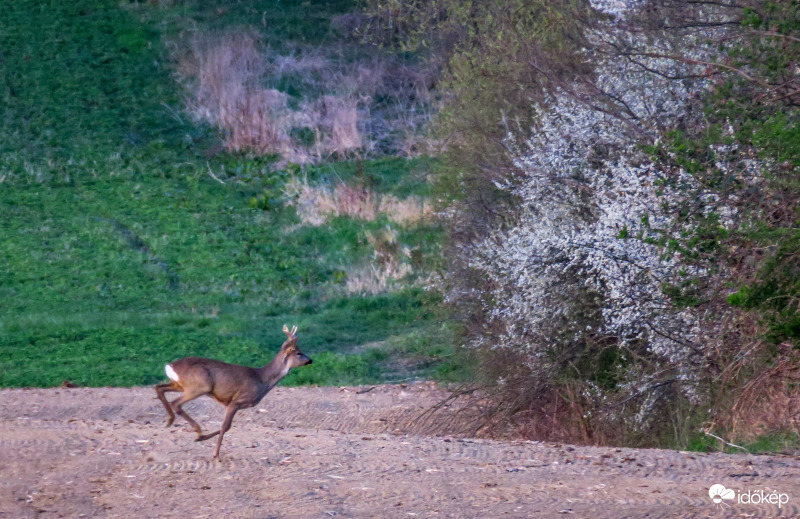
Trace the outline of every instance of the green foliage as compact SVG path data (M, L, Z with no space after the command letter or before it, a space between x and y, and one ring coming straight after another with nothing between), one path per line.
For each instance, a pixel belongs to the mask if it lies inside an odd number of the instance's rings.
M347 297L343 292L342 267L368 259L373 252L362 236L366 229L380 229L380 222L360 222L340 217L325 227L300 227L288 234L284 229L296 221L293 212L280 204L269 210L248 208L253 193L263 191L262 183L220 185L204 177L178 180L136 177L129 179L111 179L70 186L24 186L3 190L0 201L9 224L0 233L0 269L3 273L0 295L7 302L0 314L4 356L0 385L54 385L66 379L83 384L117 384L148 383L160 375L159 363L184 353L205 354L235 362L264 363L266 354L253 355L253 344L274 342L283 322L299 324L304 346L311 353L377 341L426 323L431 294L415 290L384 295ZM425 241L429 231L421 227L404 231L401 238L412 244ZM40 362L59 364L59 369L47 370ZM112 370L107 355L120 362ZM91 366L93 372L81 374L81 366ZM435 254L432 242L425 250Z
M693 452L701 452L705 453L712 452L717 452L729 448L717 440L704 434L699 433L692 436L685 448L685 450ZM743 452L738 449L739 454Z
M572 358L567 361L562 360L558 364L563 366L563 371L557 378L562 385L577 381L589 381L603 390L613 390L624 376L631 363L631 354L618 348L612 342L598 343L587 340L582 349L573 353Z
M455 42L441 87L452 94L438 117L437 132L449 138L455 137L453 144L445 155L438 192L449 199L461 200L480 218L493 218L492 212L481 208L488 206L496 210L514 202L494 188L493 180L513 176L514 167L508 160L506 137L511 134L521 141L529 137L530 129L536 125L536 103L546 104L547 94L582 73L590 73L583 63L582 49L586 46L583 36L584 23L590 16L584 2L569 0L549 1L505 0L501 2L442 2L446 14L443 30L450 31Z
M184 96L171 75L171 58L164 42L200 28L210 31L254 24L267 25L264 44L286 51L298 43L320 45L335 35L330 25L331 17L354 7L352 0L290 0L277 3L266 0L243 3L186 1L171 7L155 8L144 2L89 1L81 0L60 5L24 0L8 5L0 22L0 48L4 49L0 64L2 116L0 124L0 175L38 182L44 180L72 181L77 177L94 177L107 171L101 165L114 157L116 173L142 172L166 175L182 174L176 165L217 144L209 129L192 125L181 112Z
M693 232L675 238L676 250L686 264L700 265L714 273L721 264L732 272L730 283L739 289L727 297L727 302L754 315L764 327L764 337L773 343L788 342L800 347L800 315L797 303L800 297L800 236L798 232L800 193L800 135L799 86L791 57L800 53L800 10L797 2L750 2L742 11L742 34L726 42L722 49L737 69L721 68L716 70L716 86L706 100L705 126L667 133L670 155L659 155L666 162L672 161L700 181L702 188L726 201L736 216L735 225L722 226L717 214L706 205L705 198L688 194L682 206L676 208L676 219L681 222L693 222ZM678 305L685 304L686 292L679 290L668 293ZM756 171L752 159L758 159Z
M386 359L387 353L380 349L376 348L361 354L347 354L324 352L313 357L315 363L307 369L296 369L291 372L281 384L292 386L313 384L318 385L328 385L339 386L344 385L375 384L383 381L383 375L380 363Z
M191 123L181 111L183 95L173 76L165 42L189 26L212 29L266 21L270 30L269 44L289 46L298 41L319 44L331 36L330 17L351 7L350 1L272 2L183 2L162 9L135 2L76 2L43 6L40 2L24 1L9 3L0 19L0 95L3 109L0 121L0 301L0 386L56 386L66 379L83 386L148 384L163 380L163 364L181 356L198 355L255 366L269 361L282 340L281 325L298 324L302 348L316 362L287 383L378 383L391 371L386 351L351 352L356 345L387 341L414 342L440 319L440 296L411 287L379 295L349 295L344 288L346 266L369 260L374 252L363 235L386 224L338 218L325 228L300 226L294 209L286 206L283 187L288 178L302 174L296 165L275 171L275 157L212 154L218 140L209 129ZM389 160L330 166L328 172L368 171L387 192L426 194L426 161ZM410 245L425 243L424 255L436 256L442 236L436 226L422 224L397 230L402 241Z
M766 337L775 344L787 341L800 346L800 314L797 303L800 299L800 264L796 257L800 248L800 234L789 231L772 238L777 244L776 250L762 262L754 279L729 296L727 301L732 305L751 311L756 311L768 326ZM758 238L765 239L768 233L762 233Z
M437 119L435 133L447 139L449 144L438 173L438 195L449 200L480 201L483 207L510 202L492 185L492 180L511 173L512 166L507 159L505 138L509 132L525 139L535 122L535 103L545 101L544 93L553 90L579 73L589 73L582 52L586 45L583 34L584 23L592 17L590 8L581 0L516 0L465 2L454 0L439 0L431 2L407 2L403 0L371 0L366 8L373 17L373 24L365 30L366 37L383 44L424 54L433 53L432 59L443 64L444 72L439 87L449 94ZM477 204L471 208L483 218L487 211Z
M768 454L783 453L794 455L800 446L800 438L797 434L791 433L782 433L778 434L765 434L751 441L745 442L740 442L738 445L746 450L747 453L754 454ZM741 454L746 451L729 446L712 437L699 433L691 437L689 443L685 446L685 450L695 452L723 452L731 454Z
M161 43L152 21L120 7L118 2L103 1L97 2L79 1L44 6L40 2L20 1L6 6L0 25L0 48L4 49L0 69L3 116L0 120L0 168L3 176L14 175L21 179L37 182L47 180L70 182L79 177L91 177L98 174L97 163L113 156L118 175L143 166L136 158L138 150L148 150L161 159L175 155L163 150L166 143L176 146L184 139L191 143L205 139L205 130L187 126L169 113L181 101L163 64Z
M311 184L327 183L334 185L339 182L347 184L362 184L377 193L390 193L402 199L411 196L430 196L432 191L430 179L431 171L437 167L438 160L428 157L422 157L407 159L395 157L387 157L369 160L361 160L332 164L325 164L308 167L303 173Z
M461 327L456 323L449 321L438 322L434 321L427 326L403 336L393 337L387 340L386 349L390 354L389 360L394 363L394 372L396 377L403 376L404 369L408 369L402 365L412 366L414 370L424 376L448 382L464 382L473 378L475 374L474 355L457 345L462 333Z
M800 437L795 433L784 433L780 434L771 434L763 435L750 442L746 442L742 446L746 448L751 454L761 454L784 453L795 455L800 445Z
M334 16L347 13L357 7L357 0L257 0L245 2L234 2L219 0L206 1L200 0L183 0L170 7L160 9L160 15L176 26L173 30L201 28L209 32L229 30L238 27L250 29L258 28L263 35L265 44L281 52L292 51L300 45L337 45L339 36L331 25L331 20Z

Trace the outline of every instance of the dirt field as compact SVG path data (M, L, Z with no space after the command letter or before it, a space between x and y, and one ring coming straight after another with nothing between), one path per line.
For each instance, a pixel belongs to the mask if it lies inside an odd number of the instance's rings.
M277 388L255 409L240 411L223 443L221 463L211 461L214 440L198 443L187 424L179 418L171 429L163 427L164 411L151 388L0 390L0 517L146 517L306 518L351 517L409 518L591 517L595 518L648 517L795 517L800 515L800 460L786 457L684 453L674 451L576 447L535 442L501 442L461 437L458 422L447 418L447 413L413 420L444 396L429 383L406 386L380 386L363 393L365 388ZM789 496L782 506L731 501L724 509L710 501L707 489L717 482L737 492L776 492ZM185 407L208 431L218 428L223 408L205 397Z

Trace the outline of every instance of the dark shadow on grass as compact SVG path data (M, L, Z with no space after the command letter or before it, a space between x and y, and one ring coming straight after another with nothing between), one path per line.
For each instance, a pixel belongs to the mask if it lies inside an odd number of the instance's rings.
M166 261L155 255L141 238L118 220L99 217L95 217L96 220L108 223L117 231L125 237L130 247L143 253L163 270L167 276L169 289L175 291L179 290L180 286L180 280L178 275L169 265Z

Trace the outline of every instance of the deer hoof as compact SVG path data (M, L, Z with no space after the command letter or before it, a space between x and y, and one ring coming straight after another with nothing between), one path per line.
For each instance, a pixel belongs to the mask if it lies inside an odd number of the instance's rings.
M169 427L173 424L174 420L174 417L167 418L165 426L168 427Z

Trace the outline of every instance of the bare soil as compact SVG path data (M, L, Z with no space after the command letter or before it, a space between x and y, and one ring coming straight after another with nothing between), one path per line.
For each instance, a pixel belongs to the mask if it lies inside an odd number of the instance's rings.
M240 411L223 443L220 463L211 460L215 440L197 443L189 426L179 418L171 428L163 427L165 413L152 388L71 388L0 390L0 517L108 517L141 518L159 517L298 518L359 517L408 518L592 517L596 519L630 517L796 517L800 515L800 460L790 457L688 453L675 451L583 447L521 441L496 441L463 437L467 425L449 409L419 417L446 395L431 384L366 388L276 388L257 408ZM729 502L724 508L711 502L707 489L717 482L737 492L786 493L790 502L782 505ZM219 427L223 408L206 397L187 405L186 410L210 432Z

